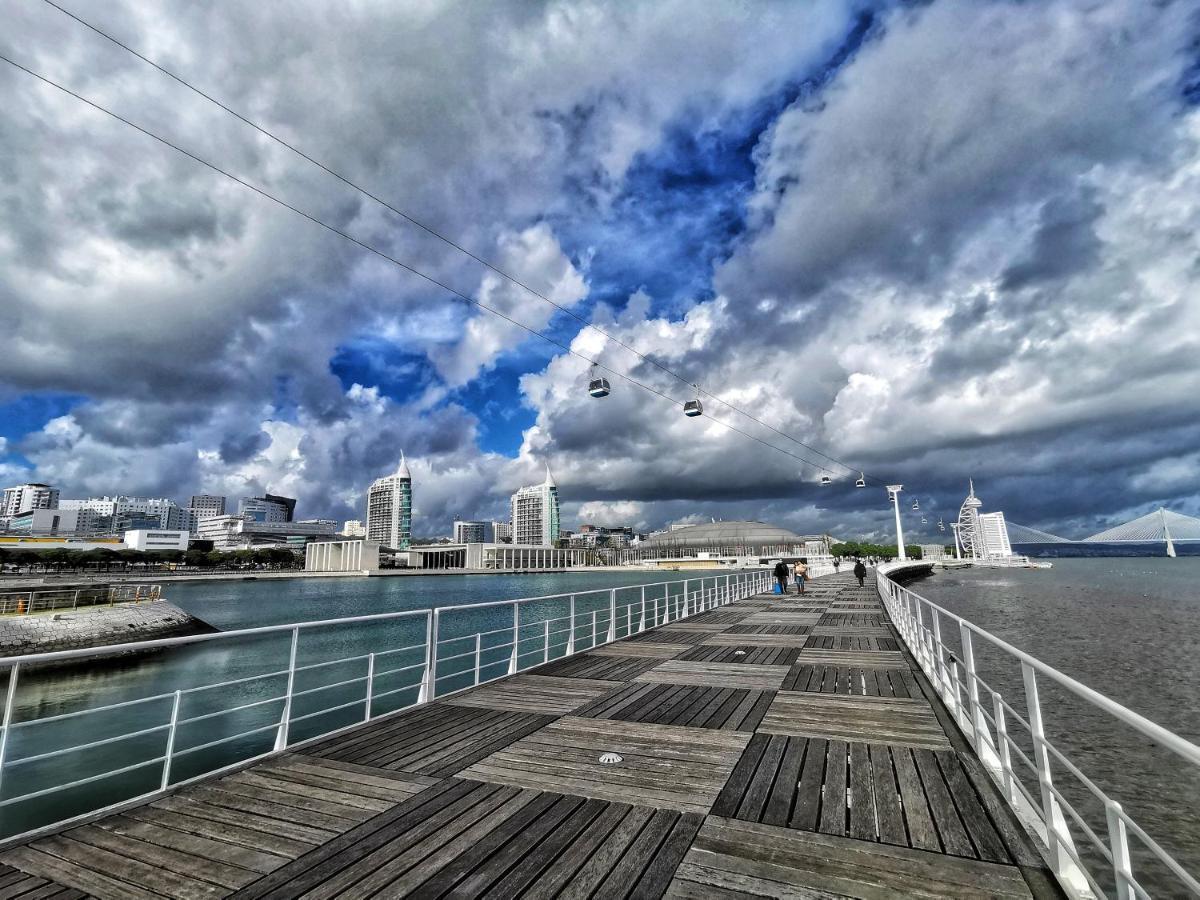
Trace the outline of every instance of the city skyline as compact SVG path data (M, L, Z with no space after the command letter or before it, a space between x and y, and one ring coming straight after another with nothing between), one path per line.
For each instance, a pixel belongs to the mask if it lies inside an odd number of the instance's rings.
M9 23L23 61L176 142L557 341L557 348L351 246L9 67L0 75L10 127L0 140L10 214L0 226L0 329L16 337L0 360L0 482L52 482L70 496L279 493L304 498L313 516L358 518L372 473L387 471L401 442L410 450L430 530L446 533L458 512L498 519L515 487L533 482L545 457L571 491L563 518L654 527L686 517L761 518L797 528L883 536L889 524L883 492L851 489L857 471L904 483L934 513L952 515L968 472L987 479L989 497L1019 523L1074 537L1158 508L1200 514L1196 274L1187 237L1200 227L1200 95L1194 75L1197 23L1185 4L938 2L922 5L830 1L751 11L739 6L632 5L596 19L502 3L484 12L429 8L419 41L400 8L363 11L337 24L345 52L332 55L313 36L328 32L320 4L243 10L116 4L94 14L137 47L181 47L177 68L395 204L548 297L562 312L403 222L45 5L18 6ZM694 395L655 363L855 468L821 489L821 457L706 397L704 417L684 419L678 405ZM589 359L612 368L610 395L596 400L587 392ZM719 418L794 453L791 457L715 425ZM302 47L285 82L270 78L288 47ZM270 49L248 38L259 29L281 35ZM547 48L534 61L510 54L530 44ZM735 40L731 53L694 52ZM640 392L624 374L672 398Z

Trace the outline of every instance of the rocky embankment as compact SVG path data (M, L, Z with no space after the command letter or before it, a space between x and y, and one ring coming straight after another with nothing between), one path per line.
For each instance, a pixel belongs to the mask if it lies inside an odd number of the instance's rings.
M62 650L87 648L215 631L211 626L165 601L157 601L101 607L89 607L53 613L48 612L31 615L7 615L0 618L0 656L12 656Z

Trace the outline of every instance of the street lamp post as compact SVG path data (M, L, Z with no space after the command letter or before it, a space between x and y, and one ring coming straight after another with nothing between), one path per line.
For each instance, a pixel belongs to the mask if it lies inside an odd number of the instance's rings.
M898 556L898 560L903 561L907 559L905 551L901 520L899 510L898 494L902 491L902 485L896 484L887 486L888 493L894 508L896 527Z
M951 523L950 527L953 533L955 541L955 558L956 560L961 558L960 553L960 546L958 534L958 523Z

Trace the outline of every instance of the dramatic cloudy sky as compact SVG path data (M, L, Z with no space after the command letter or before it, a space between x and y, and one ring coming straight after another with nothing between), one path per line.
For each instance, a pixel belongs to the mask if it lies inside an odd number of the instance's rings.
M470 305L13 68L0 63L0 481L52 481L68 495L276 492L299 497L301 516L360 517L365 487L407 452L414 475L418 534L445 533L452 518L501 516L511 491L553 467L567 520L654 526L688 517L760 518L804 530L884 535L889 511L880 489L818 488L819 470L705 419L684 419L685 386L580 322L577 316L782 431L879 478L903 481L935 518L953 516L972 475L986 504L1019 522L1078 537L1157 506L1200 512L1200 3L1139 0L707 2L318 3L62 2L72 10L555 301L563 313L424 234L40 0L5 2L0 52L366 243L676 399L675 405L615 378L608 399L586 397L586 362ZM807 450L711 401L713 416L801 457ZM913 539L937 535L907 513Z

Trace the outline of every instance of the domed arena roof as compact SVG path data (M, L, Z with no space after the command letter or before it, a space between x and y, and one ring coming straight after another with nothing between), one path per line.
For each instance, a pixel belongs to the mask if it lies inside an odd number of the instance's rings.
M755 521L721 521L690 526L650 538L637 544L638 550L667 549L675 550L684 549L707 550L717 548L729 548L748 553L768 552L772 549L803 544L807 541L822 539L820 535L802 536L784 528Z

